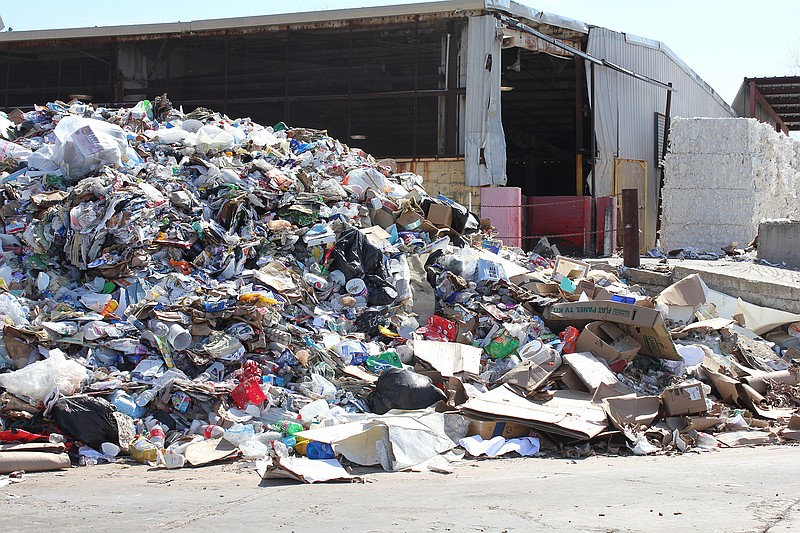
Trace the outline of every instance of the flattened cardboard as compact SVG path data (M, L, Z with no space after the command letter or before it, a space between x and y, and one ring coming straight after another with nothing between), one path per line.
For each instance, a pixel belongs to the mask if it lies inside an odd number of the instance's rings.
M394 215L391 210L385 207L382 207L378 209L370 209L370 217L373 224L382 227L384 230L395 224L395 219Z
M576 373L592 393L596 391L599 386L603 384L616 388L621 385L619 381L606 365L589 352L575 352L577 353L564 354L563 359Z
M28 472L38 472L70 468L70 460L68 454L64 453L55 453L40 451L10 451L8 452L0 452L0 474L5 474L21 470Z
M469 424L467 436L479 435L485 440L500 436L508 439L528 436L531 431L531 427L512 422L486 420L482 420L474 418L468 418Z
M587 325L581 333L575 347L575 352L591 352L597 357L611 363L621 359L630 362L638 353L642 346L611 322L601 321L596 321Z
M641 306L608 301L593 300L588 302L562 303L552 305L544 317L575 320L602 320L615 323L624 333L630 336L641 345L640 353L658 358L678 361L682 360L673 342L662 317L658 310Z
M451 377L455 374L465 372L476 374L480 374L480 359L483 349L464 344L422 340L414 340L414 356L428 363L445 377Z
M707 410L703 388L701 383L686 383L665 389L661 396L664 406L665 412L667 416L674 416L700 414L705 413Z
M693 308L706 302L708 290L708 288L702 280L699 275L695 273L686 277L663 290L656 298L656 301L671 306L690 306Z
M287 478L309 484L319 482L329 482L336 481L345 482L362 481L362 478L349 474L336 459L314 460L303 457L288 457L284 458L276 457L273 462L261 461L257 462L257 470L262 479L281 478Z
M468 416L475 416L515 422L546 432L582 440L588 440L602 433L607 428L607 417L602 407L592 403L591 396L585 393L564 390L556 391L546 402L534 402L518 396L508 386L504 385L467 401L461 408L461 412Z

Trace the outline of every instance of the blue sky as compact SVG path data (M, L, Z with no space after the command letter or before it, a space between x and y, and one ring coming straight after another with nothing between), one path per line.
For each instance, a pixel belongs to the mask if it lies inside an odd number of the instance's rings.
M800 75L800 34L791 31L800 19L800 0L770 0L759 2L747 0L670 0L659 2L639 0L521 0L529 6L604 27L662 41L714 88L730 104L744 77ZM398 3L380 0L325 0L261 1L161 0L157 2L89 0L71 4L46 0L33 7L25 2L7 1L0 4L0 14L7 28L25 30L181 21L269 14L286 12L388 5ZM399 3L419 3L413 0Z

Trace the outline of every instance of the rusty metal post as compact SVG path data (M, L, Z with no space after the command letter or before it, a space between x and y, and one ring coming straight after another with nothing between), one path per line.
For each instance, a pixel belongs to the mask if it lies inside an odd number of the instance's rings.
M623 263L625 267L638 267L640 263L639 240L639 206L638 189L622 189L623 238Z

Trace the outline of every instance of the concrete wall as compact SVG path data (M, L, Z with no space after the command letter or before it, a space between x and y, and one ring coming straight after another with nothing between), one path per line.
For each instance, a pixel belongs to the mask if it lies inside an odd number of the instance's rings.
M800 185L800 144L755 119L675 118L671 125L670 151L666 159L660 239L661 248L666 251L689 247L714 253L735 240L744 246L756 236L759 222L766 218L800 218L800 203L797 196Z
M791 267L800 267L800 221L794 220L764 220L759 226L758 257L775 264L784 263Z

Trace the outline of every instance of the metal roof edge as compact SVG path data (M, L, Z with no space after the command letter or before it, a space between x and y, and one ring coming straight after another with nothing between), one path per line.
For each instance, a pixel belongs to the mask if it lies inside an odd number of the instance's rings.
M645 47L658 50L669 58L691 77L734 117L738 115L732 107L704 80L686 63L679 57L663 42L646 38L625 32L619 32L605 27L591 25L590 30L596 28L601 29L622 36L628 44Z
M6 42L123 36L149 34L169 34L199 31L208 31L265 26L271 26L351 20L422 14L450 13L454 12L486 9L487 0L442 0L430 2L317 11L250 16L244 17L209 19L181 22L103 26L77 28L0 32L0 42Z
M582 32L588 34L589 26L583 22L544 12L512 0L441 0L430 2L303 12L173 22L57 29L0 32L0 43L12 42L112 37L139 35L173 34L243 28L318 23L399 16L426 15L439 13L446 14L462 11L491 10L502 11L535 22Z

